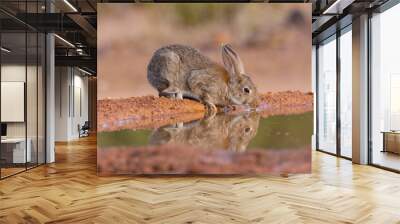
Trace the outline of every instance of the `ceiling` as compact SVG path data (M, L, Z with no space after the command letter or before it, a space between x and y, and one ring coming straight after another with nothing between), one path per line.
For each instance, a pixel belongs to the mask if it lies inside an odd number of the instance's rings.
M56 42L56 65L61 65L80 66L96 73L97 44L97 3L114 3L153 2L149 0L47 0L47 5L45 0L26 1L16 0L1 0L0 5L0 19L2 32L18 33L27 29L43 32L53 32L57 34ZM315 42L332 32L336 30L331 28L340 20L346 22L346 18L351 24L351 17L367 10L375 8L388 0L275 0L263 1L255 0L251 2L286 3L311 3L313 16L312 19L313 42ZM220 2L249 2L244 0L220 0ZM197 2L216 2L211 0L197 0ZM155 2L166 2L171 0L155 0ZM188 0L176 0L174 2L184 2ZM11 33L5 38L12 38ZM21 38L15 37L16 42Z
M56 65L65 66L78 66L94 74L96 73L96 63L97 53L96 49L97 37L97 11L96 10L97 0L48 0L46 5L46 0L23 1L19 0L0 0L0 15L1 29L3 34L2 39L9 39L2 42L7 43L9 48L14 50L6 56L10 59L19 58L25 54L25 32L53 32L57 35L55 39L55 43ZM27 51L28 59L31 52L36 51L36 46L28 44Z
M313 0L313 14L312 29L313 43L315 44L328 37L335 33L339 29L341 29L352 23L352 17L358 16L362 13L371 12L375 9L387 2L389 0Z

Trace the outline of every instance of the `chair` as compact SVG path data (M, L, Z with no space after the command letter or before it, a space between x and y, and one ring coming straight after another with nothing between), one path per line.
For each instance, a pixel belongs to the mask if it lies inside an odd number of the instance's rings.
M90 125L89 121L85 121L85 122L82 126L78 125L79 138L84 137L90 136L89 135Z

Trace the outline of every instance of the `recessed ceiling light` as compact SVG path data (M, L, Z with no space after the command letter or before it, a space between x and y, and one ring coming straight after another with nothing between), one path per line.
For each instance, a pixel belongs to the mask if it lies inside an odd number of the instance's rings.
M63 0L65 4L69 6L74 12L78 12L78 10L67 0Z
M58 39L62 41L68 45L73 48L75 48L75 45L65 39L60 36L56 34L53 35L58 38Z
M0 47L1 51L8 53L9 53L12 51L4 47L1 47L1 49Z
M342 14L344 9L346 8L354 2L356 0L337 0L332 3L322 14L326 15L329 14Z
M84 73L90 76L93 75L93 74L85 70L78 67L78 71L79 70Z

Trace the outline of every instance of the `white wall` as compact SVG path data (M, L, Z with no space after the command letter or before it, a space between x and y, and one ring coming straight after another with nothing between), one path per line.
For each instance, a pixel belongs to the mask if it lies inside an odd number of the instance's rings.
M77 126L79 125L77 124L83 125L85 121L88 121L88 78L86 77L81 76L80 72L79 75L74 74L74 84L73 82L74 90L73 95L74 103L73 101L74 108L72 108L72 112L71 127L72 127L71 134L75 138L77 138L79 134Z
M39 159L38 163L44 163L45 138L44 140L45 131L44 128L45 124L44 111L44 98L45 100L44 91L44 75L40 66L39 67L28 65L26 68L25 64L3 64L1 67L1 82L22 82L26 84L26 107L24 102L22 108L19 108L24 115L26 111L26 120L19 122L5 122L7 125L7 138L25 138L25 134L29 141L32 158L31 162L36 162L37 157ZM1 109L3 112L7 110L14 110L3 106ZM2 98L7 98L8 95L2 95ZM15 111L6 111L9 113L15 113ZM24 90L20 90L22 94L24 94Z
M56 67L55 70L55 141L68 141L69 126L68 122L69 114L69 94L68 96L69 91L70 79L69 68L65 67Z
M69 141L79 138L78 125L83 125L88 119L88 78L81 72L75 68L69 67L56 67L56 76L55 107L55 141Z

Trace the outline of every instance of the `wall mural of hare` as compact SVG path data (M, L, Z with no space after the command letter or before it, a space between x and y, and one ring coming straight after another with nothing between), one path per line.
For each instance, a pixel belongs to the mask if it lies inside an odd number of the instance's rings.
M228 43L222 46L222 59L224 67L213 61L194 48L182 45L171 45L160 48L155 52L150 61L147 68L147 77L149 82L158 91L160 96L179 99L187 98L199 101L207 106L207 115L215 115L218 107L233 105L247 105L251 107L257 106L259 102L257 89L249 76L245 72L243 63L237 52L236 53Z
M128 7L124 4L99 4L98 67L98 114L98 157L98 171L100 175L173 174L255 174L278 173L308 173L311 168L311 143L313 132L313 101L311 72L311 30L312 10L309 4L219 4L215 3L197 4L150 4L145 7L138 5Z

